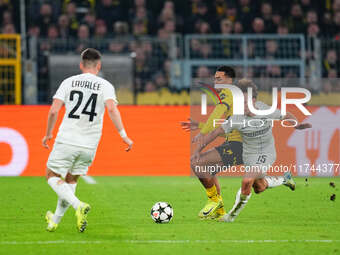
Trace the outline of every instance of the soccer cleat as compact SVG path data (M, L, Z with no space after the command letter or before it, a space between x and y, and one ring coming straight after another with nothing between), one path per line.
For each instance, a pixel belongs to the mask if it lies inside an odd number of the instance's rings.
M87 215L91 209L89 204L82 202L81 201L76 211L75 215L77 218L77 228L79 232L84 232L87 226Z
M47 226L46 230L50 232L54 232L57 228L58 224L57 224L52 221L53 213L51 211L47 211L46 216L45 214L45 219L48 225Z
M292 176L291 172L285 172L283 178L284 176L284 182L283 184L288 187L293 191L295 190L296 184L292 177Z
M211 200L208 200L208 202L202 210L200 211L198 216L202 219L206 219L209 218L215 214L218 209L223 207L223 202L222 200L218 200L218 202L215 202Z
M225 212L223 205L221 208L217 209L215 213L209 217L211 218L209 219L217 220L222 217L226 214L226 210Z
M229 213L224 215L223 216L216 219L217 221L222 222L234 222L234 221L237 216L231 216Z

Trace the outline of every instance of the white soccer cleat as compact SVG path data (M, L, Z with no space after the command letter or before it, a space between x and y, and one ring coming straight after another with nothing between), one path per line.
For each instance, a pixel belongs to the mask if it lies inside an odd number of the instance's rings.
M292 177L292 176L291 172L285 172L283 178L284 176L284 181L283 185L287 186L288 187L293 191L295 190L296 186L296 184Z
M227 213L228 214L223 215L223 216L218 218L218 221L221 222L234 222L234 220L235 220L237 216L231 216L231 215Z
M59 224L54 223L52 219L53 215L54 215L51 211L47 211L46 216L45 214L45 219L48 225L47 226L46 230L50 232L54 232L57 229L58 225Z

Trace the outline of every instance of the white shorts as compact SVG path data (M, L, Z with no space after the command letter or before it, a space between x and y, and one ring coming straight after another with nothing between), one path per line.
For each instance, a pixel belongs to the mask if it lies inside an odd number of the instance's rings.
M82 147L56 142L54 143L53 149L50 154L48 160L47 164L47 168L60 175L64 178L69 173L73 175L86 175L88 168L92 163L94 159L96 153L96 149L93 149Z
M274 154L269 154L264 153L260 154L249 154L243 155L243 158L245 170L245 176L250 177L255 177L256 179L260 179L265 177L270 167L271 166L272 166L276 159L276 155Z

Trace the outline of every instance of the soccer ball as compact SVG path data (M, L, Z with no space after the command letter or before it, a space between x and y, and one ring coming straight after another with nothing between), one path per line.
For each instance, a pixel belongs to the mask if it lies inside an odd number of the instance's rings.
M173 216L173 210L171 206L171 205L166 202L157 202L151 209L151 217L154 221L156 223L169 223Z

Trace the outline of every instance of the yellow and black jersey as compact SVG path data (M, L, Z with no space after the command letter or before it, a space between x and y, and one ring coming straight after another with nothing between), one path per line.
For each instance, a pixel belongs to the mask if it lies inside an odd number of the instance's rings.
M208 119L205 123L200 123L199 125L200 131L202 134L206 134L210 132L215 129L213 125L214 121L214 119L219 119L222 117L226 119L228 119L233 113L233 97L231 91L228 89L222 89L219 95L221 102L218 104L210 115ZM240 134L238 130L234 130L228 134L225 135L227 141L237 141L242 142L242 139Z

